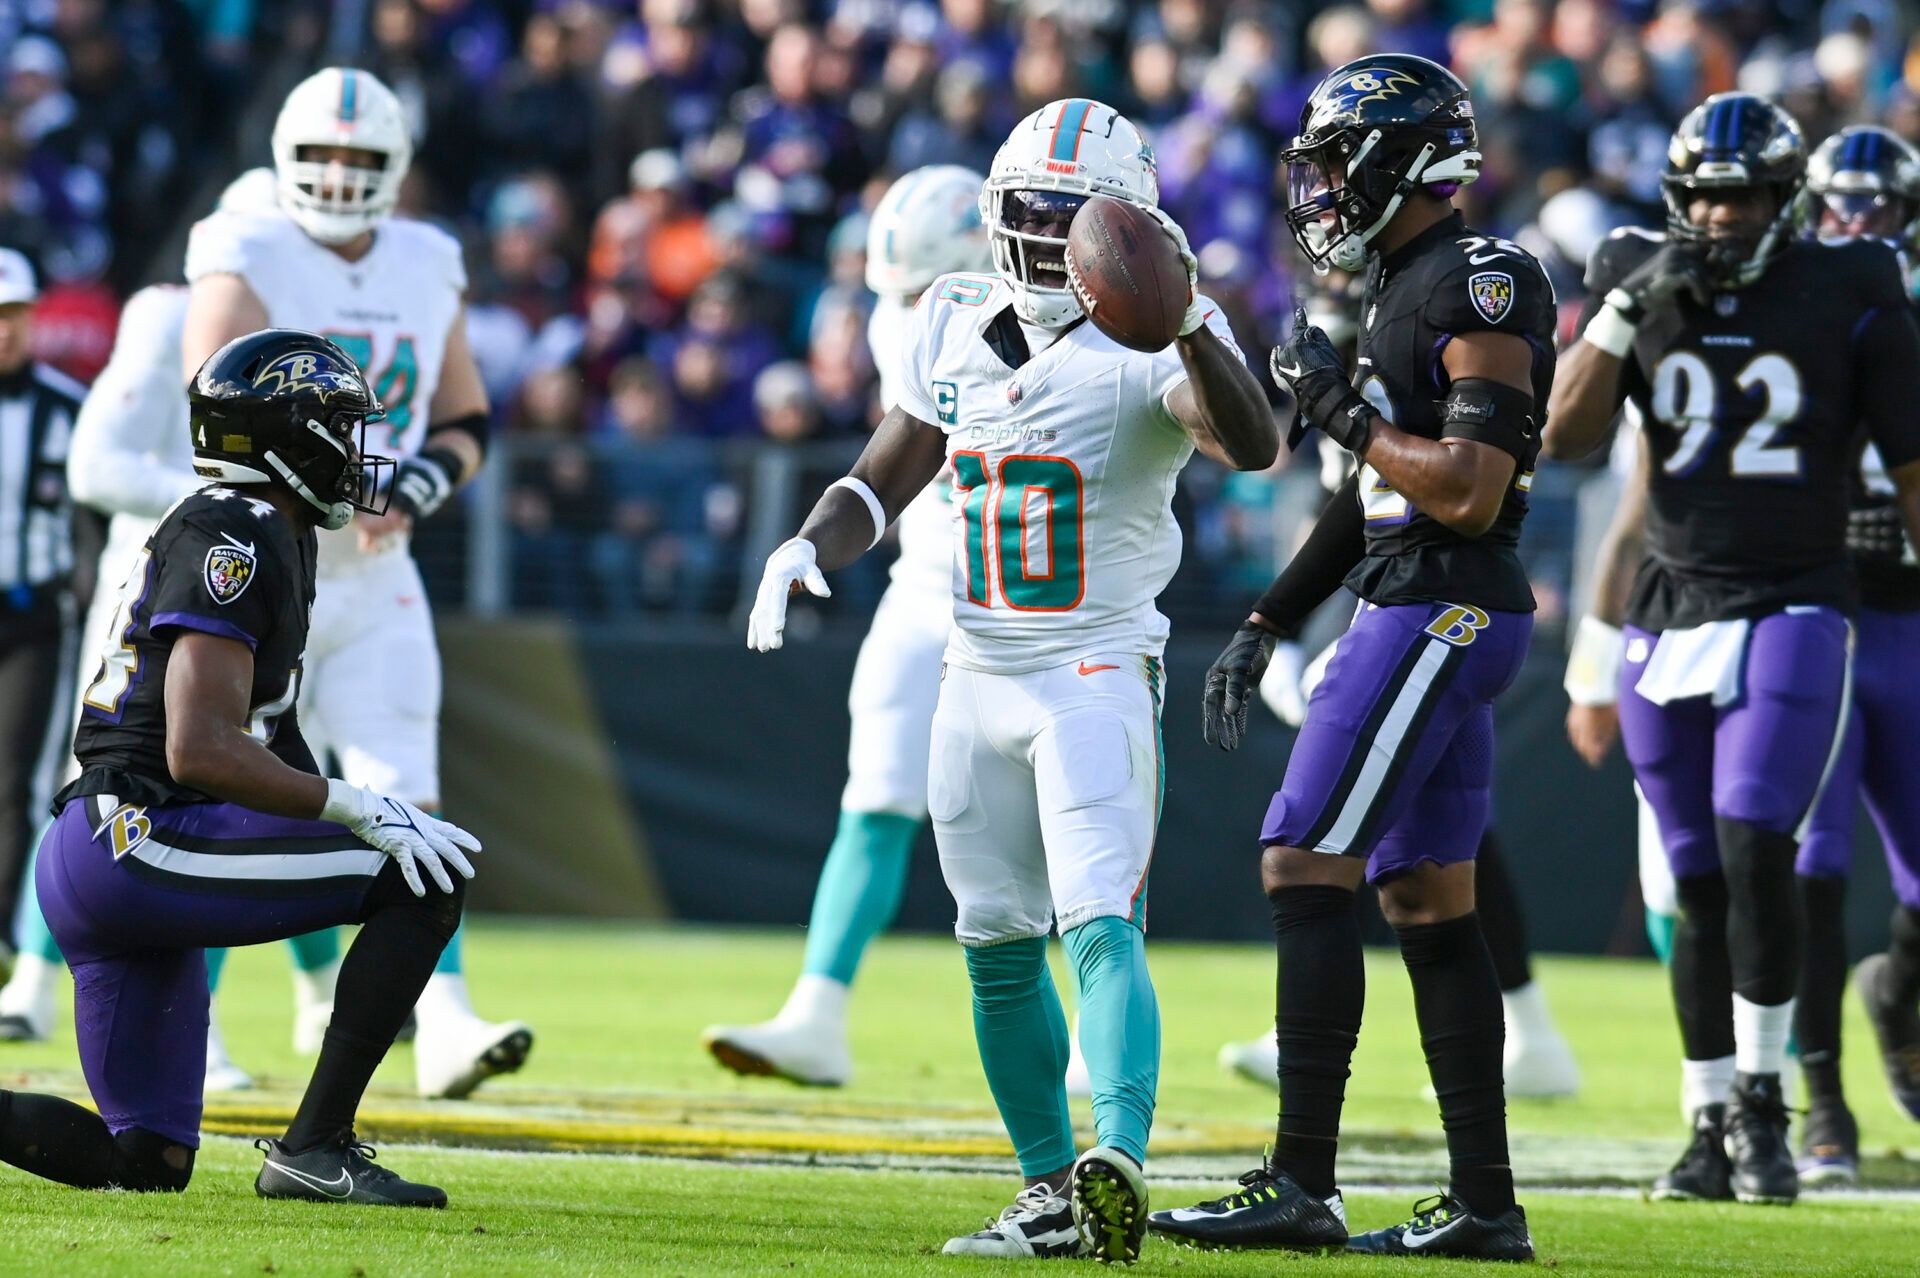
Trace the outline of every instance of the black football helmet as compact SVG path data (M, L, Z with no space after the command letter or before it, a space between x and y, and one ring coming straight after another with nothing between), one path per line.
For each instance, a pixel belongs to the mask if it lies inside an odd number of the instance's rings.
M1479 176L1481 160L1473 111L1465 84L1449 70L1427 59L1405 54L1385 54L1351 61L1330 73L1315 89L1302 110L1298 134L1280 156L1288 166L1289 205L1285 217L1290 233L1318 272L1333 267L1356 272L1364 265L1368 245L1417 187L1425 186L1446 197Z
M1789 238L1807 165L1807 153L1800 126L1787 112L1757 95L1731 92L1713 95L1686 116L1671 139L1662 188L1671 239L1704 245L1713 281L1722 288L1742 288L1757 279L1772 256ZM1706 190L1761 186L1775 198L1776 213L1764 229L1752 237L1714 237L1688 217L1687 207L1696 193Z
M1881 239L1906 252L1920 244L1920 151L1892 131L1872 124L1844 127L1817 147L1809 160L1801 214L1802 227L1810 234L1820 235L1827 217L1841 225L1843 237L1868 236Z
M266 329L232 340L209 357L197 372L188 390L195 473L224 484L278 484L317 510L319 525L332 530L345 526L355 511L385 514L394 459L366 457L362 451L365 424L383 418L384 410L350 355L325 337L293 329Z

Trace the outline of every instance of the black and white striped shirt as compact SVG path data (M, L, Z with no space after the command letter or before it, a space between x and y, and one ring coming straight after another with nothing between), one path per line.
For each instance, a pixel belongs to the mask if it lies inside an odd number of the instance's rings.
M63 585L74 569L72 509L64 476L73 425L85 390L79 383L47 365L32 364L11 375L0 376L0 611L30 607L48 588Z

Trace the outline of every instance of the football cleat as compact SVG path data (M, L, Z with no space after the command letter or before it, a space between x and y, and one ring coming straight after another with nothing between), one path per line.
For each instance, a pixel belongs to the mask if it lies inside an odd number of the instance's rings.
M1344 1204L1338 1191L1324 1200L1306 1192L1287 1174L1262 1166L1239 1177L1240 1191L1190 1207L1152 1213L1147 1222L1151 1231L1171 1240L1200 1248L1321 1250L1342 1247L1349 1241Z
M234 1062L228 1054L217 1020L209 1015L206 1055L205 1091L242 1091L254 1089L255 1083L250 1074Z
M1785 1205L1795 1201L1801 1189L1788 1138L1789 1117L1778 1074L1738 1074L1726 1111L1724 1144L1731 1167L1730 1181L1734 1197L1742 1203Z
M845 1085L852 1076L851 1055L844 1029L812 1021L786 1021L778 1019L750 1026L718 1025L708 1027L702 1034L703 1045L722 1065L740 1075L777 1077L808 1086L837 1087Z
M1131 1264L1138 1260L1147 1230L1149 1194L1140 1166L1125 1152L1102 1146L1089 1150L1077 1159L1072 1172L1071 1203L1074 1221L1092 1256L1103 1264Z
M0 1042L45 1042L50 1036L50 1029L26 1015L0 1015Z
M434 1032L417 1036L414 1045L417 1092L426 1099L465 1099L487 1078L516 1071L523 1066L535 1041L532 1029L522 1022L488 1023L476 1017L436 1024Z
M1531 1261L1535 1254L1524 1211L1517 1205L1497 1217L1479 1216L1453 1195L1444 1193L1417 1202L1409 1222L1353 1237L1347 1244L1348 1251L1375 1255L1428 1256L1499 1261Z
M1269 1031L1264 1036L1240 1042L1230 1042L1220 1047L1217 1058L1220 1067L1257 1085L1276 1091L1278 1083L1278 1058L1277 1041L1273 1032Z
M279 1140L259 1139L254 1144L267 1155L255 1184L257 1195L266 1198L434 1208L443 1208L448 1204L445 1192L436 1187L410 1182L372 1161L377 1152L370 1146L359 1143L350 1130L331 1142L297 1154L289 1151Z
M1543 1099L1571 1097L1579 1092L1580 1072L1570 1047L1564 1038L1555 1030L1543 1035L1535 1033L1524 1036L1514 1034L1510 1025L1505 1047L1503 1067L1505 1096Z
M1920 1007L1899 1004L1886 994L1888 955L1881 953L1864 958L1856 968L1855 985L1866 1008L1878 1041L1884 1070L1895 1104L1912 1120L1920 1122Z
M1857 1182L1859 1174L1859 1134L1857 1122L1843 1101L1817 1102L1809 1110L1804 1127L1801 1155L1796 1164L1802 1186L1849 1185Z
M943 1255L1038 1259L1086 1256L1090 1253L1075 1224L1073 1205L1044 1182L1020 1190L1012 1204L986 1223L985 1228L972 1234L950 1239L943 1248Z
M1717 1103L1700 1107L1695 1113L1693 1137L1678 1161L1654 1182L1649 1195L1654 1201L1727 1201L1732 1199L1731 1166L1724 1144L1726 1105Z

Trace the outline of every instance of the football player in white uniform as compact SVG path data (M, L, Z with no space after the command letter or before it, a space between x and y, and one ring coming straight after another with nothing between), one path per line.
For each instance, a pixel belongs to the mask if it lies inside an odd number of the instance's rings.
M1169 507L1179 472L1196 448L1238 469L1264 469L1278 453L1274 416L1215 305L1192 288L1195 262L1177 225L1158 211L1153 151L1134 127L1107 105L1078 98L1047 105L1021 122L997 155L980 200L997 271L943 276L924 293L907 333L897 400L850 474L828 490L794 538L770 555L748 627L751 648L780 647L791 590L829 594L823 574L862 555L943 467L950 467L953 630L931 737L928 803L973 987L973 1019L984 1068L1027 1185L986 1230L948 1242L947 1253L1025 1257L1082 1254L1126 1262L1138 1256L1148 1204L1142 1170L1155 1100L1160 1028L1143 948L1146 881L1159 809L1161 662L1168 625L1153 603L1177 567L1182 536ZM1065 239L1075 211L1095 194L1149 209L1178 245L1189 269L1190 305L1173 345L1153 355L1123 349L1090 324L1068 282ZM1076 973L1098 1144L1077 1159L1063 1081L1069 1054L1067 1025L1045 960L1046 937L1056 924Z
M96 571L97 588L80 635L83 665L106 647L107 633L121 600L116 586L130 574L156 521L177 501L205 484L195 473L181 376L181 337L188 301L187 288L165 283L144 288L128 299L120 317L111 359L89 391L76 422L68 462L68 487L75 500L113 516ZM21 909L22 962L0 995L0 1040L37 1041L51 1034L60 953L41 914L37 897L28 895ZM339 957L337 934L331 930L289 940L294 962L295 1046L306 1053L317 1052L329 1014ZM242 173L220 196L219 209L254 213L274 207L276 178L269 168ZM207 1042L207 1088L214 1091L247 1089L254 1080L228 1056L217 1021L212 1021ZM226 950L207 951L209 980L216 988ZM68 758L65 781L78 775L78 761ZM88 689L76 689L75 720Z
M230 338L271 325L324 333L359 361L387 409L384 438L368 440L370 450L399 458L390 513L322 536L312 627L298 706L302 725L320 752L332 749L346 778L432 810L441 802L437 734L442 677L427 600L408 546L412 524L432 516L483 464L488 401L465 331L465 274L457 241L427 223L391 216L413 151L400 103L386 86L365 71L328 67L294 87L278 115L272 137L279 207L264 214L216 213L194 227L185 260L191 295L183 341L183 367L191 371ZM460 969L461 938L457 933L417 1005L416 1084L425 1097L462 1097L490 1075L518 1069L531 1049L532 1031L522 1022L488 1023L473 1012Z
M709 1027L702 1038L719 1062L742 1074L772 1074L810 1085L839 1086L852 1076L845 1017L850 988L867 944L893 923L903 897L913 846L926 817L929 741L951 621L951 511L944 474L912 500L899 519L899 554L856 664L849 699L852 729L839 825L816 887L801 976L776 1019L757 1025ZM962 166L940 165L913 170L894 182L877 205L868 228L866 284L880 298L869 319L868 334L885 409L899 403L902 349L920 296L940 275L991 272L993 262L980 212L981 175Z

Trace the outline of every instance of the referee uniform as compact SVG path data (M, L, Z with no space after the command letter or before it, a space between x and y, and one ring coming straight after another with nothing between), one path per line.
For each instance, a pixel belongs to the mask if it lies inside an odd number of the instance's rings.
M0 247L0 944L10 945L25 861L35 829L34 792L60 682L62 646L74 560L72 510L64 478L68 446L84 388L59 372L33 362L27 351L36 286L30 266L18 252Z

